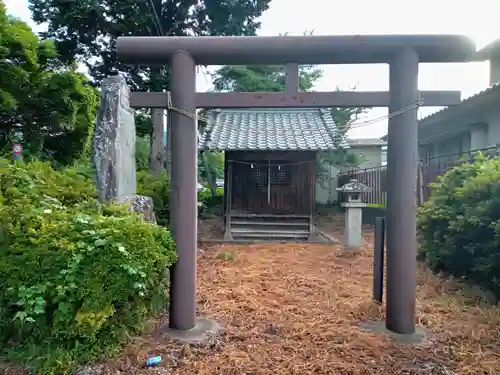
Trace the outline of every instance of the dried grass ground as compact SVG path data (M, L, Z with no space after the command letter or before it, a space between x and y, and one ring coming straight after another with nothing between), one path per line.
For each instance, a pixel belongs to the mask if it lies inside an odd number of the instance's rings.
M362 329L358 324L368 320L383 320L384 308L371 302L372 262L371 235L367 234L366 249L353 256L338 255L337 248L331 245L296 244L224 245L209 249L199 259L199 314L219 321L225 328L221 336L213 339L207 346L199 347L170 343L160 336L164 322L160 322L154 331L136 339L123 354L88 373L97 374L254 375L287 375L326 374L345 375L438 374L475 375L500 373L500 309L481 301L482 294L461 288L456 282L439 278L422 269L419 273L418 298L418 321L432 332L431 342L421 346L398 344L381 334L373 334ZM163 357L162 365L154 369L144 369L144 356L150 349Z
M176 365L167 374L188 375L252 375L335 374L342 375L381 374L440 374L475 375L500 373L500 310L487 304L477 305L477 298L461 289L456 283L438 278L423 270L419 272L418 299L418 317L420 324L432 331L431 343L420 346L399 345L383 335L370 333L359 327L359 323L368 320L383 320L384 308L371 302L372 252L369 245L362 253L350 257L339 256L332 245L276 244L272 245L221 246L205 253L199 264L199 296L200 314L216 319L226 327L220 342L204 348L184 347L163 343L153 336L137 341L127 356L108 367L109 373L114 373L113 368L129 374L152 373L141 369L141 360L136 355L153 347L167 360L165 366ZM167 373L158 368L156 373Z

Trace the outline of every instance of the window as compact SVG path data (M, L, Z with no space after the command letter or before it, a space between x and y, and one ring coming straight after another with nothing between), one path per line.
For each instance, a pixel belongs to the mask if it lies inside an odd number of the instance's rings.
M256 185L258 187L267 187L269 183L272 186L287 186L291 185L291 165L280 165L272 161L270 166L269 163L263 163L259 164L257 163L249 165L250 170L249 170L252 180Z
M271 166L270 184L273 186L287 186L291 185L291 165L277 165L275 164Z
M263 187L268 185L268 167L267 165L259 164L252 164L250 167L251 176L257 187Z

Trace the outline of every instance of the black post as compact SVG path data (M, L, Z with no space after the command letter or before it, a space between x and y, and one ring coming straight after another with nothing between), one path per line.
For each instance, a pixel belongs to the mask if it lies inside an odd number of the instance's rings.
M373 268L373 299L379 303L382 303L383 295L384 271L385 240L385 217L376 217L375 220L374 263Z

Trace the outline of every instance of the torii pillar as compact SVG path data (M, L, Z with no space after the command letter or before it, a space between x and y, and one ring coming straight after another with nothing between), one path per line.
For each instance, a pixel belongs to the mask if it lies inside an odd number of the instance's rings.
M416 208L418 141L418 106L414 107L388 119L387 188L387 283L386 306L386 329L401 334L413 334L415 330L415 307L417 266L416 261L417 251L416 228ZM411 48L402 48L389 63L390 69L390 95L389 114L413 106L419 100L418 85L418 72L419 58L415 50Z
M183 331L194 328L196 324L197 233L197 130L195 118L172 110L171 117L171 152L172 156L171 165L171 199L170 204L171 216L175 218L172 222L171 228L178 248L184 250L177 261L170 270L171 289L178 292L170 293L170 301L169 324L170 328ZM196 67L193 58L183 50L178 50L173 55L171 61L171 85L172 105L185 111L190 114L196 114L195 94L196 90Z

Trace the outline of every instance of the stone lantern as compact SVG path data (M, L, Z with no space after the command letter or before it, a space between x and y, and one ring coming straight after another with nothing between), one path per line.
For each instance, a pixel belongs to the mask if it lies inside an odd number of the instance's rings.
M355 179L351 179L348 183L339 188L335 189L339 192L343 193L347 200L340 205L345 208L345 221L344 244L347 249L358 249L364 246L362 231L362 209L368 205L361 201L361 194L373 190L371 188L358 181Z

